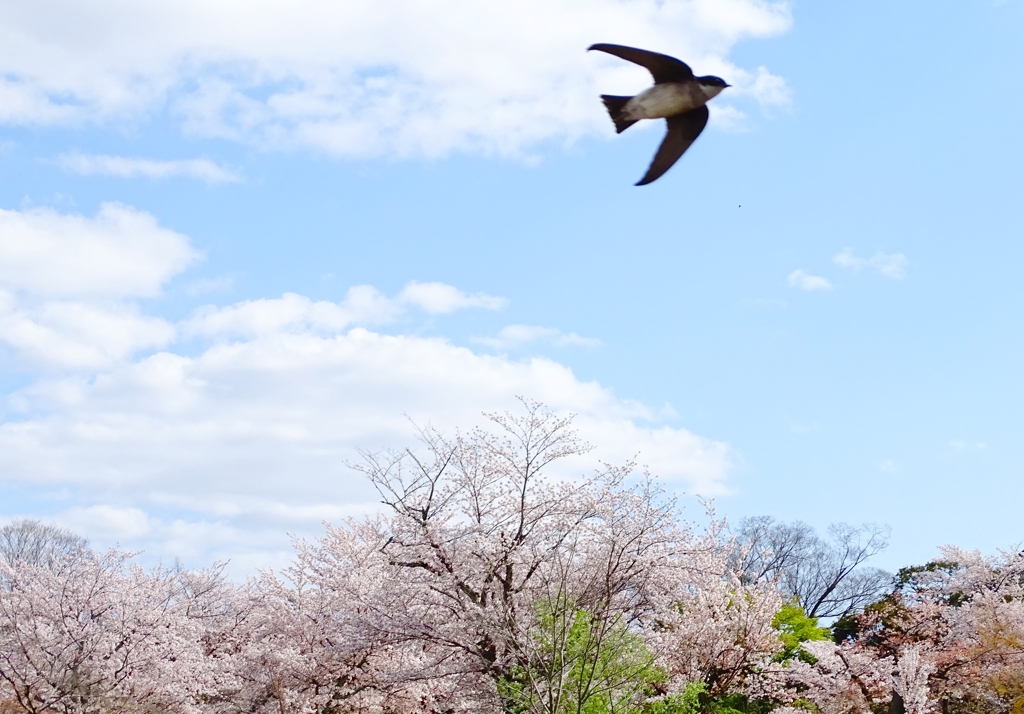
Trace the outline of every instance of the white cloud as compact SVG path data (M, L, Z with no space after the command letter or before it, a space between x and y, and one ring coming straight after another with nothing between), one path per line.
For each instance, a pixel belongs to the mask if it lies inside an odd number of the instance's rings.
M8 398L8 420L0 426L0 468L9 487L30 487L38 493L65 491L83 494L81 509L113 500L146 512L173 504L185 521L215 524L233 531L262 533L250 547L242 539L207 544L205 553L244 552L285 542L286 531L316 532L319 520L375 500L362 478L345 468L345 460L358 458L355 449L413 444L413 432L406 415L420 425L431 423L448 430L481 423L480 411L515 408L515 394L539 398L561 412L575 412L582 435L598 447L593 457L574 461L573 474L591 469L602 459L620 463L634 458L678 486L707 495L724 494L732 460L727 446L678 427L650 423L651 411L621 400L597 383L579 381L567 367L543 358L522 362L479 354L437 338L379 334L361 327L336 335L272 332L241 342L213 345L194 357L164 352L104 370L92 378L44 378ZM154 532L144 540L150 553L175 556L164 536ZM277 540L263 532L277 528Z
M198 279L191 282L185 287L185 293L191 296L196 296L215 292L228 291L234 286L234 280L233 276L227 275L214 278Z
M561 412L575 412L582 435L598 447L592 458L576 459L563 474L587 471L601 459L620 463L634 457L677 485L709 496L726 492L732 457L727 446L664 423L664 414L621 399L598 383L581 381L567 367L549 359L516 360L474 352L441 338L382 334L360 326L389 321L414 309L432 314L470 307L498 308L501 300L435 283L411 283L392 298L369 286L354 286L342 302L315 301L297 294L203 309L177 324L144 312L136 296L151 294L173 276L171 268L153 269L153 255L163 255L181 271L196 257L186 238L156 226L152 218L124 207L107 208L107 218L88 219L33 212L6 216L17 225L31 224L36 236L56 253L83 240L106 249L90 252L69 286L59 290L43 276L51 254L36 251L19 257L26 278L0 295L0 340L25 356L26 371L35 370L35 382L4 397L0 433L0 470L5 488L65 500L58 513L20 513L27 517L54 516L102 543L118 538L127 547L144 547L153 558L231 556L237 564L260 565L288 550L286 532L316 533L320 520L363 511L376 500L364 481L344 466L359 448L409 445L414 435L409 419L448 430L482 423L481 411L516 408L516 394L539 399ZM520 337L582 339L527 327ZM141 229L136 236L149 250L124 240L124 220ZM178 334L195 338L187 354L173 351ZM94 273L127 283L100 291ZM133 263L150 278L139 281ZM141 348L160 350L138 356Z
M421 283L414 281L406 285L399 296L399 300L405 303L416 306L429 313L449 313L459 309L478 307L493 310L502 309L508 303L504 298L496 297L480 293L469 295L447 284L435 282L429 283Z
M499 309L507 303L505 299L480 293L469 295L452 286L441 283L420 283L413 280L394 298L389 298L370 285L350 287L343 302L316 301L289 292L278 299L249 300L221 308L210 306L200 309L182 325L187 335L217 336L255 336L280 332L336 333L355 324L370 325L391 322L412 306L428 313L446 313L469 308Z
M131 355L140 350L165 347L174 339L175 327L161 318L142 314L132 298L157 296L165 282L201 257L184 236L159 226L151 215L117 204L104 204L94 218L61 214L45 208L22 211L0 210L0 343L6 344L21 362L38 367L96 368Z
M727 75L732 86L723 99L709 104L711 127L728 132L742 133L749 130L750 122L746 113L734 105L727 102L732 98L737 97L753 98L764 110L775 107L786 109L791 105L791 91L783 78L772 74L763 66L752 73L736 67L724 66L720 71L723 75Z
M712 125L716 128L726 132L741 133L749 130L749 122L746 114L734 106L726 104L712 104L709 106Z
M857 257L850 248L844 248L844 250L834 256L833 263L851 269L857 272L864 268L870 268L889 278L898 279L905 277L908 264L905 254L897 253L888 254L877 251L871 259Z
M393 319L398 311L394 303L371 286L360 286L349 289L347 299L340 303L317 301L289 292L277 299L248 300L225 307L208 306L200 309L183 324L185 334L211 337L222 336L252 337L284 331L337 332L357 321L369 324L387 322Z
M457 150L517 156L544 140L570 141L582 135L612 133L595 95L635 91L650 84L646 72L621 61L583 52L593 42L620 42L679 55L698 71L722 75L735 85L734 97L747 96L766 105L784 104L788 96L784 81L761 67L748 72L725 59L733 46L744 38L776 36L791 27L789 3L764 0L523 0L515 4L455 0L341 3L324 0L258 0L243 7L229 0L130 2L126 0L98 0L59 6L18 2L0 8L0 122L32 125L135 120L166 108L189 132L276 147L304 146L338 155L440 155Z
M743 84L737 85L739 89L752 95L763 105L771 106L788 107L791 103L792 98L790 89L783 78L773 74L764 66L760 66L753 75L746 73Z
M147 535L151 532L153 525L148 514L139 508L114 506L109 504L99 504L87 507L73 507L61 514L61 526L77 532L87 532L99 537L109 540L134 539Z
M787 282L791 287L795 287L807 291L825 291L833 289L832 283L824 277L811 275L799 269L792 272L787 278Z
M159 160L136 157L125 157L105 155L90 155L77 152L69 152L58 157L57 162L64 170L83 175L104 175L128 178L141 177L155 179L182 177L197 179L209 183L224 183L237 182L241 180L238 175L205 158L184 160Z
M502 328L495 337L476 337L472 341L497 349L509 349L519 347L533 342L544 341L560 346L595 346L600 344L600 340L583 337L575 333L565 333L556 328L513 324Z
M26 211L0 210L0 288L27 292L42 297L149 297L157 295L165 282L202 256L190 246L187 237L159 226L150 214L115 203L105 203L94 218L60 214L49 208L37 208Z
M75 368L98 368L142 350L167 347L180 332L189 337L250 337L282 331L296 332L335 333L356 324L386 324L412 308L429 313L447 313L466 308L501 309L507 300L482 293L467 294L447 284L410 282L392 299L370 286L353 286L342 302L317 301L289 293L277 299L248 300L225 307L205 306L176 326L158 317L143 315L131 298L156 296L168 280L201 257L184 236L160 227L151 215L117 204L104 204L95 218L59 214L51 209L0 212L0 338L23 362ZM231 277L190 283L184 290L193 295L231 287Z
M174 339L175 327L161 318L141 315L135 306L114 302L95 304L65 300L45 302L36 306L19 305L9 294L0 294L0 340L15 351L24 362L52 366L78 368L96 368L126 357L142 349L165 347Z

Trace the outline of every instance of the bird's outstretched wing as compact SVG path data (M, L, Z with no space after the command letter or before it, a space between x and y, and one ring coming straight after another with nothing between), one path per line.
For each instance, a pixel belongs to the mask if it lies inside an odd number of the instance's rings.
M667 132L645 176L635 185L639 186L651 183L668 171L690 146L701 133L707 124L709 111L706 105L683 114L667 118Z
M694 78L691 68L683 62L670 56L635 48L613 44L600 43L589 46L588 51L596 50L608 53L642 66L648 69L654 77L655 84L661 83L685 81Z

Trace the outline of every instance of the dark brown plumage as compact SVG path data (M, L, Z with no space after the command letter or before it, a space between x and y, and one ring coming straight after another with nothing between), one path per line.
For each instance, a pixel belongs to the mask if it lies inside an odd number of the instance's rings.
M687 64L671 56L631 47L600 42L587 49L601 51L640 65L649 70L654 79L654 86L635 96L601 95L602 100L616 128L616 133L621 133L641 119L665 118L667 126L667 132L645 175L636 185L646 185L661 177L688 149L705 128L709 115L706 102L729 85L719 78L712 76L695 77Z

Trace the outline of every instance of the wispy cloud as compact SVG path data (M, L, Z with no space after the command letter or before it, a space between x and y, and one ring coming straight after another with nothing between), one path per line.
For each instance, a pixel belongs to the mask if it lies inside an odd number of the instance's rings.
M388 297L371 285L351 286L342 302L317 301L292 293L285 293L282 297L242 301L225 307L208 306L198 309L183 325L184 333L191 336L221 337L256 336L279 332L311 332L319 334L338 333L357 325L388 324L413 308L431 314L445 314L471 308L494 310L501 309L507 303L507 299L482 293L468 294L445 283L420 283L412 280L397 296Z
M502 309L508 303L505 298L488 295L483 293L467 294L450 285L438 282L423 283L412 281L405 286L397 298L400 302L417 307L429 313L444 314L467 308L480 308L494 310Z
M900 473L901 469L895 461L891 459L884 459L877 464L878 469L886 473L893 474Z
M810 434L819 432L821 428L817 421L809 424L797 424L795 423L790 425L790 431L797 436L806 436Z
M948 450L939 451L939 456L943 458L961 458L965 459L976 458L988 451L989 447L988 443L981 441L958 438L948 441Z
M216 292L229 291L234 285L234 278L228 275L213 278L197 279L188 284L185 288L186 295L197 296Z
M508 349L517 347L533 342L544 341L560 346L596 346L601 344L599 339L583 337L575 333L565 333L555 328L514 324L504 327L495 337L483 337L473 338L474 342L498 349Z
M845 248L833 257L833 262L839 266L851 269L856 272L868 267L889 278L898 279L905 277L908 264L906 256L900 253L894 253L888 254L877 251L872 258L862 258L855 255L851 248Z
M760 66L755 73L740 70L732 81L735 85L739 93L755 97L761 105L767 107L774 106L786 108L791 104L792 98L791 90L784 79L768 71L766 67Z
M4 15L0 53L0 122L24 125L76 124L92 121L133 123L159 112L190 134L245 142L268 148L308 148L342 156L391 155L442 155L456 151L524 157L541 142L571 140L588 135L614 136L606 116L594 109L595 94L636 92L650 81L641 68L583 50L598 37L629 36L631 44L662 49L694 62L696 70L729 78L736 96L745 96L767 107L787 102L786 81L761 67L742 68L728 59L735 44L745 38L779 36L792 26L791 3L784 0L671 0L525 0L515 3L461 1L340 3L333 0L306 0L300 13L289 0L266 0L240 24L236 1L216 0L193 3L155 0L134 4L127 15L118 3L89 3L82 11L53 13L45 3L21 3L19 12ZM77 41L85 17L93 40L85 45Z
M737 133L747 132L750 128L747 115L742 111L732 105L724 104L709 104L711 120L711 125L715 128L726 132Z
M955 439L950 441L950 446L957 452L982 451L988 448L987 443L978 441L969 441L961 439Z
M823 291L832 290L834 286L829 280L823 277L811 275L799 269L792 272L787 279L787 283L792 287L798 288L807 291Z
M190 178L212 183L227 183L238 182L242 179L235 173L205 158L177 160L160 160L137 157L128 157L71 152L59 155L57 162L64 170L83 175L102 175L126 178L141 178L160 179L178 177Z

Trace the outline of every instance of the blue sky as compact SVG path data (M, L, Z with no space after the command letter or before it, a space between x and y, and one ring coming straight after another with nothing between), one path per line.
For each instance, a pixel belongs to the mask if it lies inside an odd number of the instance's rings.
M480 3L258 3L243 14L230 2L134 4L99 0L86 3L0 3L0 383L3 389L0 518L36 517L68 525L96 540L195 563L231 556L240 570L282 561L289 533L316 534L321 522L370 509L374 497L344 464L354 450L409 442L408 417L451 430L524 395L574 413L599 458L648 463L673 489L715 496L720 515L768 515L812 523L879 521L893 526L892 545L879 564L892 568L928 559L943 542L991 550L1020 542L1022 345L1024 201L1024 4L1018 2L812 4L717 0ZM596 94L639 92L649 81L645 71L583 49L593 41L632 44L673 54L736 85L716 99L710 127L674 169L653 185L635 188L662 134L657 125L615 136Z

